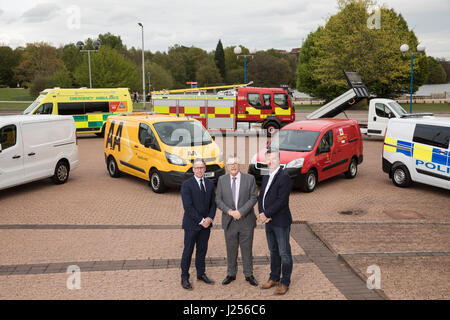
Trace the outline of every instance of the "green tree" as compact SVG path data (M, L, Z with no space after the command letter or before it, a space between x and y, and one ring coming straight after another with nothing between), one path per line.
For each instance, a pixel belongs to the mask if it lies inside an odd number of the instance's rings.
M64 63L58 55L56 48L53 47L45 43L41 42L42 43L31 43L27 45L23 52L21 63L13 69L17 80L22 84L26 86L29 86L36 76L44 77L53 75L55 72L60 70L67 71Z
M151 90L154 91L165 89L172 89L174 84L173 78L169 71L168 71L163 67L156 63L152 62L146 62L145 65L146 72L150 72ZM148 90L148 82L147 86L146 90ZM142 81L140 85L142 88Z
M254 85L260 87L278 87L282 84L287 84L289 81L290 71L290 67L287 61L284 59L277 58L270 54L263 52L257 52L248 64L248 79L254 82Z
M218 44L217 44L214 57L215 63L220 72L222 78L225 79L226 77L225 57L225 55L222 43L220 39L219 38Z
M64 88L72 88L72 80L67 70L58 70L52 75L38 74L32 82L30 86L30 94L36 98L42 90L49 88L57 87Z
M0 85L6 85L11 87L15 87L17 83L15 78L13 69L19 65L21 56L21 51L11 49L9 46L0 46Z
M437 59L440 63L444 70L446 74L446 81L444 82L450 82L450 61L446 61L446 59L444 58L439 58L441 59Z
M112 48L113 49L115 49L121 53L125 53L126 51L126 47L123 43L121 37L119 36L114 35L109 32L107 33L98 35L98 40L102 46L106 45Z
M221 84L223 80L220 74L220 72L214 62L209 59L206 59L198 69L196 75L197 82L200 87L205 86L212 86Z
M338 0L340 11L335 15L330 17L324 27L320 27L314 32L309 34L302 48L297 73L297 89L313 96L330 100L348 89L342 70L358 72L369 90L377 95L387 97L397 95L409 88L411 56L402 56L399 49L402 43L407 43L410 48L416 48L418 41L413 31L409 30L406 22L401 14L397 14L394 10L383 7L379 9L381 20L380 28L369 28L366 23L373 12L368 11L369 6L374 5L373 1L367 0ZM427 61L425 57L415 56L414 63L414 91L425 82L427 74Z
M445 83L447 78L447 75L443 67L439 61L432 57L428 56L427 58L428 62L428 72L429 70L428 77L426 83L429 84L438 84Z
M128 87L134 90L138 90L139 79L138 68L134 63L126 59L124 56L108 46L101 46L98 52L91 54L91 64L92 86L98 88ZM85 55L81 64L75 69L74 76L76 82L83 86L89 87L89 73L87 55Z
M225 82L227 84L236 84L244 82L244 57L238 57L234 52L235 46L231 46L224 49L225 57L225 75L226 73ZM242 46L240 46L242 51L241 55L249 55L249 49ZM247 61L248 64L248 58Z

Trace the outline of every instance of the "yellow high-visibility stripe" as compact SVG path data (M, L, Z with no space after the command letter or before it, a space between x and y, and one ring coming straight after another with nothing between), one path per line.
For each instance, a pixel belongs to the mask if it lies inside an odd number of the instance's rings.
M430 162L432 161L433 147L425 146L417 144L414 144L414 148L413 157L414 158L421 160Z
M276 107L275 110L275 114L278 115L290 115L290 109L284 109L280 107Z
M215 110L214 113L217 114L230 114L231 110L230 107L215 107L214 110Z

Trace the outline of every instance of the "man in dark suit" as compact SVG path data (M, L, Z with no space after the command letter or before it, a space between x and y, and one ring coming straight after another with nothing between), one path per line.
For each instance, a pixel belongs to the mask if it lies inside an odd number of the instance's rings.
M271 261L270 266L271 270L268 282L261 286L262 289L267 289L276 286L275 294L281 295L286 293L289 288L291 275L293 267L293 263L290 244L290 227L292 223L292 218L289 206L289 197L292 186L292 182L290 178L280 166L279 151L269 149L266 153L266 160L270 173L263 178L261 189L258 199L259 216L262 222L265 223L266 236L270 254Z
M253 208L257 201L258 193L254 176L240 172L239 167L239 159L234 155L227 158L227 165L229 173L220 177L217 185L216 202L217 206L222 212L222 225L225 237L227 253L227 275L222 284L225 285L236 279L238 250L240 245L241 250L245 279L253 286L259 285L253 275L253 256L252 252L254 229L256 226L256 216Z
M190 290L192 289L189 279L189 270L194 247L196 247L196 253L195 262L197 273L197 279L203 281L208 284L214 284L214 282L207 277L205 273L205 258L207 251L211 228L216 211L214 184L211 180L203 178L206 168L205 162L201 159L195 159L193 165L194 176L182 183L181 190L184 213L182 227L185 231L184 242L184 248L181 261L181 283L183 288Z

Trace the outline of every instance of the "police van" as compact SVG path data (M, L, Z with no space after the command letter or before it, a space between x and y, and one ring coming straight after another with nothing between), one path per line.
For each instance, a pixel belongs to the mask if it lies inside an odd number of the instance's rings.
M193 161L197 158L202 158L206 164L205 177L217 181L219 177L225 173L223 155L218 145L198 120L191 118L142 113L112 115L107 120L104 140L105 159L108 171L111 177L116 178L123 172L148 181L153 191L157 193L163 193L167 187L173 187L181 185L183 181L193 176Z
M395 185L401 187L408 187L413 181L440 187L446 189L450 189L450 151L449 147L450 133L450 118L426 116L421 118L407 117L389 120L384 142L383 155L383 171L389 175Z
M25 110L23 114L37 115L42 114L67 115L73 116L75 123L77 133L94 133L99 136L103 136L106 120L110 115L115 113L132 112L133 108L128 88L100 88L90 89L86 88L70 89L53 88L43 90L35 101Z

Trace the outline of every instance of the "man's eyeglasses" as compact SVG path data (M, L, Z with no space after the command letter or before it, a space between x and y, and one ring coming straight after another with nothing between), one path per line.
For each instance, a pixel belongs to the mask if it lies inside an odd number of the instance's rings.
M193 167L194 170L203 170L207 168L203 166L201 167Z

